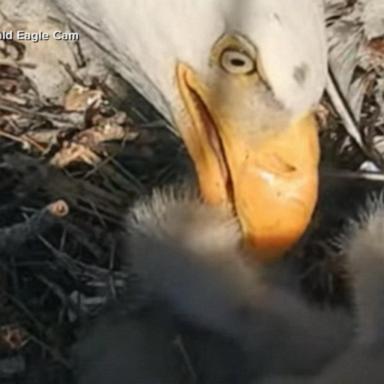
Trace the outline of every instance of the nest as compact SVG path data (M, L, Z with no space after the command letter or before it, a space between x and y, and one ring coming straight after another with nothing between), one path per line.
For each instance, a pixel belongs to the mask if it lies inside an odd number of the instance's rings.
M73 85L59 105L43 98L20 66L0 63L0 268L0 382L5 383L69 383L72 379L71 345L76 341L78 330L110 300L117 298L129 281L129 272L121 268L119 257L119 237L123 227L123 214L135 200L156 187L173 182L192 170L182 143L167 128L167 123L141 99L127 111L118 110L111 101L111 91L100 78L87 85L73 75ZM319 115L322 127L323 166L326 171L323 176L319 208L307 237L294 253L306 292L319 303L346 304L347 296L340 250L324 241L337 235L348 217L352 216L364 200L367 192L381 188L380 174L376 174L377 181L369 181L360 170L363 163L370 162L380 169L384 163L381 153L375 150L375 137L382 135L384 126L372 122L378 109L377 98L371 88L367 89L362 108L364 147L355 143L328 99L324 99ZM24 47L11 45L0 49L12 49L22 56Z
M19 66L0 64L0 214L1 283L0 298L2 311L0 317L0 382L47 383L69 382L72 367L68 352L82 323L101 309L106 301L117 297L129 279L119 264L118 253L123 214L134 200L147 193L154 187L177 180L188 165L183 147L178 139L165 128L166 122L146 107L145 120L137 109L128 116L111 105L108 98L109 90L95 78L92 84L86 85L74 79L74 85L65 96L62 105L56 105L42 98Z

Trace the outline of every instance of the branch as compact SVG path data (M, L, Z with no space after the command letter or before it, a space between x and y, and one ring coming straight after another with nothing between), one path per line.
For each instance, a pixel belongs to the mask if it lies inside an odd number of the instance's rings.
M62 200L59 200L50 204L30 217L27 221L3 228L0 229L0 252L8 252L13 251L21 246L31 238L51 228L57 221L59 219L67 215L69 211L69 208L66 202Z

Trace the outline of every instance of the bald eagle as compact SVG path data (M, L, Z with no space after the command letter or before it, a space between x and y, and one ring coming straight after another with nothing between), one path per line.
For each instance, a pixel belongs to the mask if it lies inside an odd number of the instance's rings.
M319 154L317 131L314 111L325 88L327 75L327 54L322 0L244 0L240 2L229 0L169 0L160 2L155 0L51 0L57 5L74 26L97 45L107 64L129 82L169 120L183 140L196 169L202 198L210 204L228 206L240 222L245 243L252 246L258 259L271 259L279 256L296 242L308 225L317 199L317 173Z

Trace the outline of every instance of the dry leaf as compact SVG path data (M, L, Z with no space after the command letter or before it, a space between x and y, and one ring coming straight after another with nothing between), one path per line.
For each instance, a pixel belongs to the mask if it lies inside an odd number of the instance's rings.
M74 84L73 86L67 93L64 100L64 107L66 111L71 112L82 112L86 111L89 106L94 105L98 105L102 102L103 96L103 92L98 89L91 89L82 86L78 84Z

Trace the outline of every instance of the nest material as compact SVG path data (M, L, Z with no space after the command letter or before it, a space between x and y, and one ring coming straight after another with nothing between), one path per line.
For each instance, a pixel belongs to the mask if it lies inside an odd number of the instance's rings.
M133 200L145 194L155 186L177 179L179 172L177 158L183 159L183 150L178 139L164 128L165 123L153 114L145 121L138 119L139 111L134 115L136 119L128 118L127 114L112 107L108 100L108 89L96 79L93 84L74 83L60 105L52 104L41 96L19 66L0 63L0 217L1 280L0 299L1 303L0 328L0 379L2 383L13 382L18 378L24 383L69 383L71 362L67 353L76 336L76 332L83 319L97 312L107 300L117 296L129 279L120 267L117 252L119 245L119 233L122 228L122 215ZM20 56L24 53L22 47L9 41L9 46L4 46L3 54L16 50ZM147 125L148 121L157 123Z
M122 214L135 199L145 194L154 187L174 181L191 169L183 145L166 128L166 123L141 100L127 112L116 109L110 101L111 90L98 78L86 85L68 70L73 78L73 85L60 104L54 104L43 98L17 62L23 55L23 45L8 42L0 47L2 55L13 55L17 64L0 63L0 238L1 260L0 267L0 379L1 383L70 383L72 364L68 353L84 320L99 311L108 299L116 298L129 280L129 271L122 270L119 264L119 233L122 228ZM367 145L363 148L354 142L329 100L325 98L319 116L322 126L323 166L339 170L336 178L324 177L321 204L304 245L296 254L305 289L318 301L345 302L345 286L339 250L324 247L324 239L332 238L342 227L345 220L364 199L366 191L381 187L381 183L373 185L365 180L365 175L357 172L366 161L381 167L381 151L378 156L373 146ZM361 107L359 126L365 143L377 143L374 138L384 133L377 90L382 80L376 72L375 87L366 87ZM333 22L356 4L352 2L340 8ZM377 38L368 43L375 46L380 42Z

